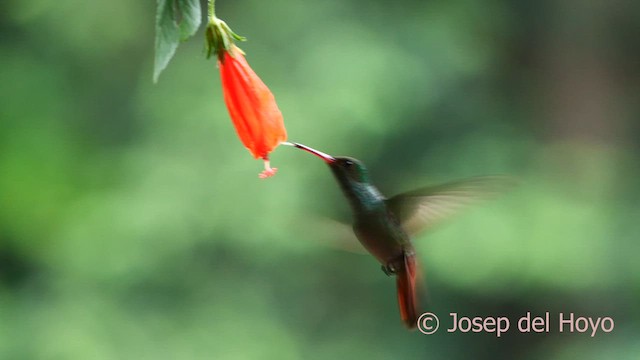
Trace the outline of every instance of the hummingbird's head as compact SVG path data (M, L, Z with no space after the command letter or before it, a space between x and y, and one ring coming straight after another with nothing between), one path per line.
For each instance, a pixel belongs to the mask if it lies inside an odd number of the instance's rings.
M306 151L320 158L325 161L339 181L344 184L351 183L353 184L358 183L364 183L368 182L368 172L363 163L356 159L348 157L335 157L301 144L297 143L287 143L290 145Z
M367 170L363 163L356 159L348 157L335 157L298 143L287 143L288 145L293 146L306 151L322 159L330 168L344 193L348 199L354 211L360 211L376 204L384 199L377 189L370 184Z
M334 161L329 163L328 164L336 177L341 180L345 180L352 183L365 183L369 181L367 169L361 161L350 157L336 157Z

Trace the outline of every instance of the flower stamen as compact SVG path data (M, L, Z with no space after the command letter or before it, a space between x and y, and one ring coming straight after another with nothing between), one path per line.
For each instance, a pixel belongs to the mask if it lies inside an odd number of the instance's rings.
M277 168L273 168L270 166L270 162L268 158L264 158L264 166L265 170L259 174L259 178L264 179L271 177L275 175L278 169Z

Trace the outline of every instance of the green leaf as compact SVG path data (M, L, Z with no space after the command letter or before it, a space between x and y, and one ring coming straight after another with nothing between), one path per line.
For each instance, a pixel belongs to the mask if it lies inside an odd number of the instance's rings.
M184 41L196 33L201 23L201 8L199 0L179 0L177 1L181 14L181 21L179 22L181 31L181 40Z
M186 40L196 33L201 23L201 10L199 0L157 0L156 27L155 53L153 81L157 82L159 75L167 66L174 55L180 42Z

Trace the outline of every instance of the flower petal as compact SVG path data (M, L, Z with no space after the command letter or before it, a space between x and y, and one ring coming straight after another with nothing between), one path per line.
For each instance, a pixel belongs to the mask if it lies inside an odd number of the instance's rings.
M272 93L268 88L251 68L240 50L234 47L233 52L226 52L219 65L225 102L231 118L239 137L242 142L256 158L268 159L268 154L276 147L287 138L282 115Z

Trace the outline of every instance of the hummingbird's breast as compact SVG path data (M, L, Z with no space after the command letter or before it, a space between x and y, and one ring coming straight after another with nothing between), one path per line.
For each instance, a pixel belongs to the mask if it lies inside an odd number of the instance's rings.
M385 206L358 214L354 220L353 230L361 243L382 265L386 265L400 256L407 250L412 247L409 237L392 214L390 214Z

